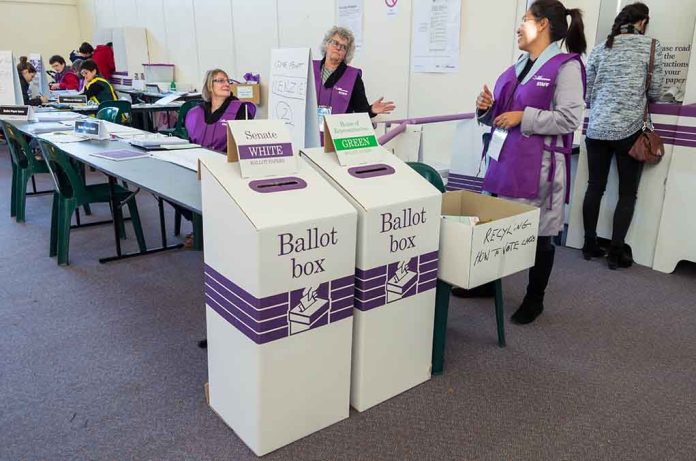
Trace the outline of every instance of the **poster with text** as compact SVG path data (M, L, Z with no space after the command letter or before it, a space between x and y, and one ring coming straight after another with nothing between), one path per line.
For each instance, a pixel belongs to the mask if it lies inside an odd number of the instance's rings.
M456 72L459 67L461 0L414 0L413 4L411 61L412 65L412 72L427 73L445 73Z

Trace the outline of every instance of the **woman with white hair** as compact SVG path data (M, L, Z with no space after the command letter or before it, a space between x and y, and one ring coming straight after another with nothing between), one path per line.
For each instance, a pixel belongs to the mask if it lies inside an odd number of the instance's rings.
M239 101L231 92L230 79L226 72L220 69L212 69L207 72L203 83L202 94L204 103L191 109L186 116L185 125L190 141L209 149L224 153L227 147L227 131L224 125L228 120L236 120L253 119L256 112L256 107L253 103Z
M322 43L321 50L324 57L321 61L317 60L313 61L318 104L318 111L320 126L323 130L323 116L327 114L336 114L360 112L365 112L374 117L379 114L387 114L395 109L395 104L391 101L386 101L381 97L369 105L365 92L365 88L361 76L361 70L348 65L354 55L355 47L355 40L351 31L345 28L334 26L327 32Z

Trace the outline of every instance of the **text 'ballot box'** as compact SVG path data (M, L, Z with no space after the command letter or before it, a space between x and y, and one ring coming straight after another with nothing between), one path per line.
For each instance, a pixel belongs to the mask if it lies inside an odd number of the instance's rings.
M210 405L257 455L262 455L348 417L357 212L352 206L303 160L298 160L296 173L287 176L256 179L242 177L238 162L230 162L221 154L201 157L201 167L205 252L205 283Z
M301 152L358 210L358 243L357 252L353 350L351 380L351 405L359 411L363 411L429 379L431 375L431 359L441 200L441 193L403 162L378 146L369 156L370 163L351 166L340 165L336 152L325 152L321 149L306 149Z

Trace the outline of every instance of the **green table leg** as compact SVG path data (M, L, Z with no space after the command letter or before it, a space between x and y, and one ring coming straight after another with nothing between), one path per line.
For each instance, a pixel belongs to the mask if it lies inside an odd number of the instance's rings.
M202 216L194 212L192 215L193 240L192 250L203 251L203 227Z
M504 309L502 289L502 279L494 280L495 292L495 308L497 328L498 339L498 343L499 347L505 347L506 343L505 339L504 318Z
M451 285L439 279L437 281L435 308L433 342L432 361L432 375L439 375L443 373L444 361L444 353L447 322Z

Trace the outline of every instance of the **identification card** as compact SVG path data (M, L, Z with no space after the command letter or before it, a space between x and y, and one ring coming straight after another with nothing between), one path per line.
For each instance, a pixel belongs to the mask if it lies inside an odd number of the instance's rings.
M320 105L317 110L318 122L320 130L320 132L324 133L324 119L325 115L331 115L332 111L332 110L331 106L326 106Z
M496 128L493 133L488 147L487 153L489 158L498 161L502 148L508 135L508 131L504 129L500 128Z

